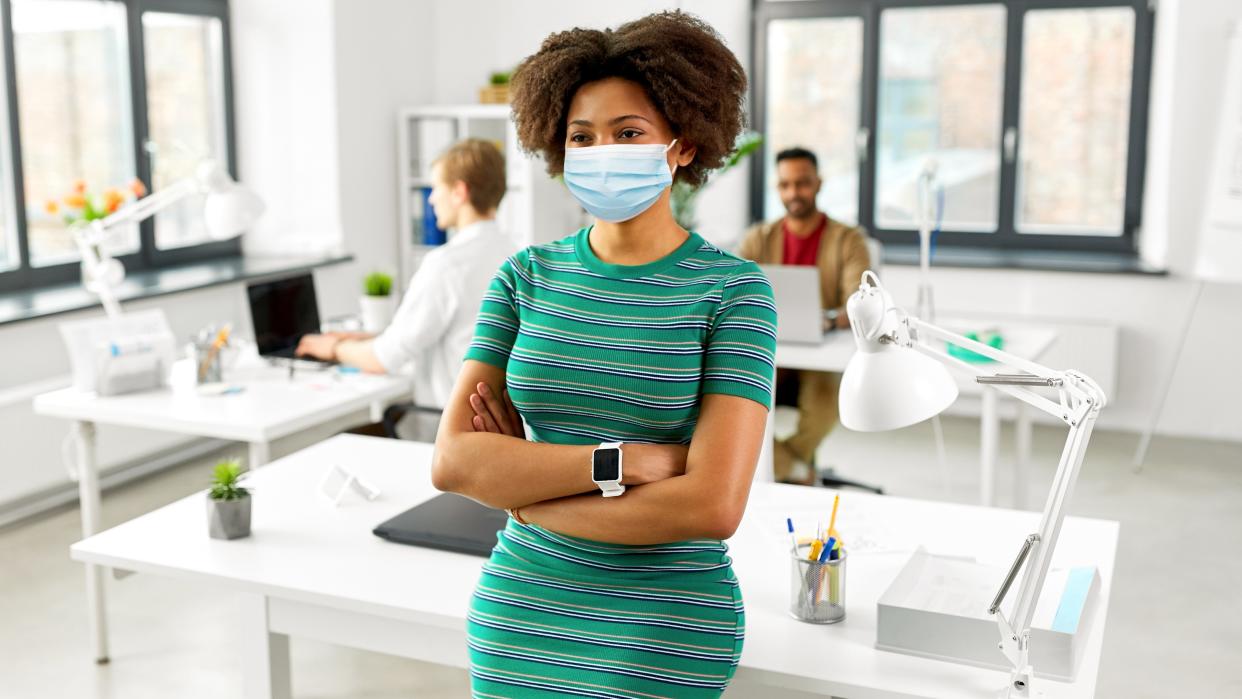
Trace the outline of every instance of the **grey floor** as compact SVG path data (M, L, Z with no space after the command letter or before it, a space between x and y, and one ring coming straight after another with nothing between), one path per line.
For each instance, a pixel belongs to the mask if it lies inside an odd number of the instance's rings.
M1137 475L1128 467L1136 436L1096 431L1070 513L1121 520L1121 539L1098 690L1100 697L1242 697L1242 677L1233 664L1242 660L1242 558L1236 551L1242 528L1242 445L1164 438L1155 440L1145 470ZM142 574L109 583L112 663L96 667L89 659L82 571L67 555L67 547L79 537L78 511L74 507L0 530L0 659L0 697L62 697L114 699L233 697L241 693L231 636L235 600L226 592ZM837 430L822 446L820 457L847 475L884 484L892 494L964 502L976 501L977 421L945 419L949 464L961 464L946 477L931 457L931 427L922 425L880 437ZM469 687L464 672L296 639L292 640L294 694L300 698L462 697ZM179 467L105 494L103 524L111 526L203 488L204 460ZM1030 491L1040 506L1064 437L1060 430L1037 427ZM1002 505L1010 505L1008 469L1003 467L998 489Z

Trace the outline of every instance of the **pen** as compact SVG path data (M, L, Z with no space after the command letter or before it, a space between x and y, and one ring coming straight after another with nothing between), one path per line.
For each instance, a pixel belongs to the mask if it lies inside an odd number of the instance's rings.
M791 552L796 556L797 550L797 540L793 523L791 517L786 519L788 533L789 533L791 544Z
M835 538L829 537L818 558L818 562L822 563L828 560L836 542Z

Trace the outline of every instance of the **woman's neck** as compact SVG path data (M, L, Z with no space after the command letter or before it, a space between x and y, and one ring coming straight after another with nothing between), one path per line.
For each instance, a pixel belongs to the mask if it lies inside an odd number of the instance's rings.
M666 189L659 199L643 213L632 219L621 222L596 221L589 236L590 245L596 256L605 263L623 265L641 265L656 261L672 253L685 242L689 234L673 218L670 205L670 189Z

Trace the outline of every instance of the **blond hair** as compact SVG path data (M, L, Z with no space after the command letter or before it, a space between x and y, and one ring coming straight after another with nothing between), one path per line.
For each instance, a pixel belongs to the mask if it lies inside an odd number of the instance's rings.
M506 171L504 157L493 142L476 138L469 138L452 145L434 161L439 164L444 182L451 186L460 181L466 184L469 203L476 212L483 214L493 211L498 207L506 191Z

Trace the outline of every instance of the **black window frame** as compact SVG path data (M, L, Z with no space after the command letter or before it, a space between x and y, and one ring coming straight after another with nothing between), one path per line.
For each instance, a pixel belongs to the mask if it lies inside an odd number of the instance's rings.
M216 18L221 22L224 129L227 162L221 163L234 179L238 178L237 164L231 31L228 0L111 0L126 8L126 32L133 134L133 159L135 175L151 190L151 163L145 148L149 135L142 15L147 12L163 12ZM80 261L75 261L36 267L31 265L26 213L27 209L22 163L21 128L16 80L17 70L12 23L12 0L0 0L0 31L3 35L5 89L7 98L8 133L11 171L2 175L8 180L0 184L11 189L18 256L18 267L0 272L0 293L25 290L74 282L80 280ZM208 242L164 250L158 249L155 243L155 220L152 216L139 224L139 248L136 252L115 257L131 272L170 267L209 259L242 255L240 239ZM63 0L40 0L51 4Z
M918 232L913 228L877 228L875 215L881 13L887 10L952 6L999 5L1006 9L1006 31L1001 136L1011 127L1018 136L1013 151L1020 154L1022 135L1019 122L1024 24L1028 11L1125 7L1135 12L1125 197L1121 235L1018 233L1015 198L1018 157L1005 159L1003 137L998 152L1001 167L996 231L990 233L944 230L937 235L937 246L1023 251L1085 251L1136 254L1141 223L1155 18L1155 10L1147 0L754 0L752 18L752 125L759 132L766 135L767 52L768 24L774 20L856 17L862 20L864 34L859 123L868 136L859 165L859 223L875 238L886 244L918 245ZM752 220L763 220L768 160L775 155L765 142L751 171L750 211Z

